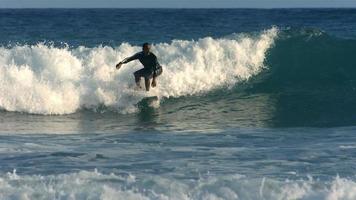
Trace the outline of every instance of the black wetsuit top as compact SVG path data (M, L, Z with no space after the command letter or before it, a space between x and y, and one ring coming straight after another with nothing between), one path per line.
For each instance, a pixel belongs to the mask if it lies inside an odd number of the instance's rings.
M139 52L134 55L123 60L122 63L127 63L133 60L134 60L138 59L144 67L146 69L151 71L152 72L156 70L160 65L158 62L157 57L151 52L147 55L146 56L142 50L141 52Z

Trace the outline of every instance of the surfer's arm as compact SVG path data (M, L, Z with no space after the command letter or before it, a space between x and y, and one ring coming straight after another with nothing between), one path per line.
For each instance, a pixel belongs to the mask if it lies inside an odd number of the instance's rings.
M118 69L123 65L121 64L125 64L129 62L134 60L139 59L139 55L140 57L139 53L136 53L136 54L130 57L126 58L117 64L116 67Z
M139 59L140 53L136 53L136 54L130 57L126 58L119 63L125 64L134 60Z

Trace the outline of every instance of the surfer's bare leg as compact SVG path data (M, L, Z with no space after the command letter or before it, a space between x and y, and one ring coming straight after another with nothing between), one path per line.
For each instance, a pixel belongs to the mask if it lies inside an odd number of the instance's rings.
M154 72L153 76L152 85L152 87L156 87L157 85L156 78L162 74L162 67L161 66Z
M141 77L135 74L134 73L136 85L138 88L141 88L140 83Z
M146 78L145 79L145 83L146 91L149 91L150 89L150 79Z
M154 75L152 82L152 87L156 87L157 83L156 82L156 77Z

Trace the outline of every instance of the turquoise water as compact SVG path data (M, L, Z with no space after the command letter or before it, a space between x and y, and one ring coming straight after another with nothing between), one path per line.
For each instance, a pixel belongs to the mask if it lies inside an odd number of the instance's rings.
M254 199L356 199L355 158L356 150L354 102L356 95L355 69L356 61L353 55L356 49L356 12L352 9L284 9L279 10L209 9L75 9L13 10L0 10L0 93L0 199ZM148 93L134 90L132 73L141 66L135 61L116 71L114 67L118 61L140 50L140 44L147 41L153 43L153 49L165 71L158 81L158 87ZM155 105L136 106L142 99L154 95L160 99Z

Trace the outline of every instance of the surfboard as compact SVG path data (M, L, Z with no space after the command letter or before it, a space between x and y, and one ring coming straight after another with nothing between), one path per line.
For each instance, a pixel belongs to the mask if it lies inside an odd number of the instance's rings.
M149 97L145 97L140 101L139 101L137 105L140 107L155 107L155 105L153 105L159 101L159 98L156 96L151 96Z

